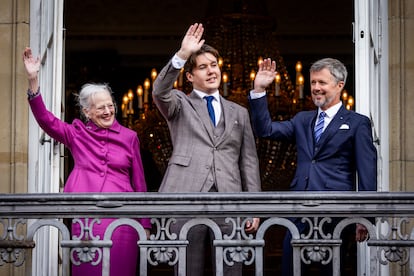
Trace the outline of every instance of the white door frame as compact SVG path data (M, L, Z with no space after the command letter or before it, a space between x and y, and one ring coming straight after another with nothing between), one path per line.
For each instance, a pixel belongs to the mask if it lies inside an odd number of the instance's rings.
M388 55L388 0L354 0L355 10L354 34L355 48L355 83L356 111L367 116L371 119L373 132L374 142L377 149L378 157L378 171L377 175L378 183L378 191L389 191L389 140L388 127L389 123L388 114L388 78L389 74ZM358 275L370 275L369 263L370 253L366 244L363 243L358 245ZM379 275L385 276L390 274L388 266L381 265L377 262ZM378 225L378 231L386 230L383 225Z
M41 57L41 66L39 78L41 93L47 108L58 117L61 118L61 112L63 89L62 59L63 55L62 49L63 41L63 0L30 0L30 45L34 55ZM61 154L59 145L41 130L31 113L29 113L29 131L28 160L28 193L57 193L60 189L60 159ZM35 237L36 247L33 252L32 261L32 275L58 275L58 251L58 233L55 228L45 227L37 231ZM33 221L29 221L29 226Z
M388 109L388 77L389 73L388 64L388 0L355 0L355 27L354 31L355 45L355 67L356 111L367 116L371 119L373 126L373 134L378 153L378 191L389 191L389 169L388 162L389 158Z

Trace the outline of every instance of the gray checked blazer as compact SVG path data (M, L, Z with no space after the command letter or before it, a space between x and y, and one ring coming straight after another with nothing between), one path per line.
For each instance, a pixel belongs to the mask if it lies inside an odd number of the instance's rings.
M161 70L153 85L153 98L154 102L168 123L173 147L173 151L159 191L164 192L207 192L212 187L208 183L213 182L219 192L260 192L261 188L258 160L255 141L247 109L235 103L221 97L222 113L224 117L224 132L218 137L213 136L214 128L210 120L205 102L194 91L187 95L181 91L173 89L173 85L179 74L179 69L173 68L171 61Z

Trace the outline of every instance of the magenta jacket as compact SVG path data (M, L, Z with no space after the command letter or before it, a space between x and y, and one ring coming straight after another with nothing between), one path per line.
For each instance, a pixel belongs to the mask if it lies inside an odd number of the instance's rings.
M40 95L30 100L29 103L35 118L40 126L46 133L57 141L62 143L70 150L74 160L74 167L68 178L64 188L64 192L84 193L91 192L145 192L147 191L140 151L139 142L136 132L121 125L115 120L112 126L107 129L100 128L90 121L85 124L81 120L77 119L73 120L72 124L63 122L47 110L41 96ZM150 228L150 223L148 219L144 219L140 223L146 228Z

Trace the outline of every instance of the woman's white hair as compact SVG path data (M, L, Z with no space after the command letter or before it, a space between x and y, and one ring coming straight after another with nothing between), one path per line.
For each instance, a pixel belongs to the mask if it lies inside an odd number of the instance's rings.
M114 102L113 92L109 85L105 83L87 83L82 86L80 91L78 95L74 95L77 97L77 103L80 109L80 113L83 119L87 119L85 116L83 109L88 110L93 102L92 100L93 98L97 93L106 92L110 95L114 104L115 108L115 115L117 111L115 100Z

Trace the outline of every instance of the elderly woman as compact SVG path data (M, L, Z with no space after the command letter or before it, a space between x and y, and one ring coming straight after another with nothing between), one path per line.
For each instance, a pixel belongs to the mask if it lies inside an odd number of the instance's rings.
M60 120L47 110L41 96L38 80L38 72L40 68L40 58L34 58L30 48L26 48L23 54L23 59L29 82L28 96L31 109L39 125L49 136L62 143L70 150L74 160L74 167L65 185L64 192L146 192L146 186L140 152L139 142L136 132L120 125L115 118L115 108L110 87L104 84L87 84L83 86L79 94L78 99L81 112L85 119L85 123L77 118L70 124ZM138 238L137 232L129 226L121 226L116 229L112 237L113 244L110 257L110 275L136 275L136 267L138 252L137 244ZM72 221L72 234L74 238L87 239L87 233L82 233L83 226L92 226L93 236L103 238L106 228L115 219L101 219L101 223L92 223L92 220L81 219ZM72 275L102 275L102 262L96 267L87 262L80 265L72 265ZM150 223L148 219L139 219L144 228L150 228ZM75 256L75 260L80 260Z

